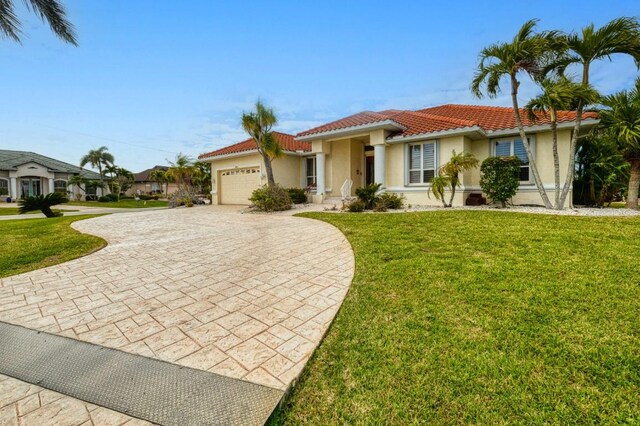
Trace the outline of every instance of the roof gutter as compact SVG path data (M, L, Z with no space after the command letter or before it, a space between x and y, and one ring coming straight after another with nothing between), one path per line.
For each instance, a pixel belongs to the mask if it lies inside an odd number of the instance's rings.
M208 157L198 157L198 161L203 162L212 162L218 160L238 157L250 155L254 154L258 154L258 149L253 149L249 150L238 152L221 155L217 155ZM295 156L302 157L311 154L311 151L295 151L283 150L283 153L290 156Z
M478 126L468 126L470 127L465 127L435 132L424 133L406 136L398 136L387 138L387 143L398 143L409 142L417 140L423 140L426 138L433 138L447 136L453 136L469 134L474 132L482 136L486 136L486 132L482 128Z

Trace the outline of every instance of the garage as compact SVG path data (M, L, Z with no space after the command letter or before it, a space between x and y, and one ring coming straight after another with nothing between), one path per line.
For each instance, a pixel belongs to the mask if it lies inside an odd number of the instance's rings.
M260 167L248 167L229 170L220 171L219 184L220 200L220 204L236 204L245 205L250 204L249 199L253 190L260 186Z

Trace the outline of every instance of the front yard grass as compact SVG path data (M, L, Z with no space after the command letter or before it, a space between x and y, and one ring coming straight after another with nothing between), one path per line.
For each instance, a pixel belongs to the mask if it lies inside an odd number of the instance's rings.
M0 278L41 268L64 262L87 254L106 246L106 241L98 237L81 233L71 228L70 224L75 221L97 216L95 215L85 215L83 216L63 217L48 219L16 220L0 221L0 237L2 241L0 245Z
M640 220L636 218L593 218L476 211L451 211L397 214L343 214L309 213L302 216L327 221L340 229L352 244L356 258L356 273L349 293L327 336L310 361L292 394L270 423L274 424L640 424L640 275L637 267L640 250Z
M133 199L126 199L115 202L82 201L71 201L66 205L76 206L80 206L102 208L140 208L163 207L169 207L169 201L155 200L143 200L137 201Z
M6 208L0 208L0 216L9 215L18 215L19 213L19 209L17 208L10 207ZM52 209L52 211L57 212L75 212L79 210L70 210ZM28 214L37 214L41 213L39 210L37 211L32 211L25 213Z

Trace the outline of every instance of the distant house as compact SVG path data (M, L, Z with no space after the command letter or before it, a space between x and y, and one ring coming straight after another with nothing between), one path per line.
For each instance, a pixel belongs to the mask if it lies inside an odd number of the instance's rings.
M177 187L175 183L168 183L168 189L166 184L162 184L156 181L151 180L150 177L151 173L156 170L160 170L167 171L170 167L157 165L152 168L134 174L134 182L131 188L127 191L127 195L146 194L146 195L159 194L164 194L166 188L168 196L177 190Z
M88 195L101 195L101 189L91 185L87 188L81 188L75 185L69 185L68 181L73 176L79 175L90 180L99 180L100 176L98 173L32 152L8 150L0 150L0 198L10 197L14 200L29 195L44 195L54 192L62 192L74 198L77 193L80 199Z

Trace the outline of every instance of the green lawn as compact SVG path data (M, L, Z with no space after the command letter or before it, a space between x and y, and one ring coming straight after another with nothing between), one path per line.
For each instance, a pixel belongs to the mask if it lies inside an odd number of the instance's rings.
M9 208L0 208L0 216L9 215L17 215L19 214L17 206L16 208L11 207ZM64 212L73 212L78 210L69 210L51 209L55 212L63 211ZM35 214L42 213L39 211L33 211L26 213L27 214Z
M98 237L80 233L69 226L72 222L97 216L86 215L80 216L44 219L0 221L0 236L2 243L0 247L0 278L64 262L98 250L106 245L106 241Z
M638 263L640 248L640 220L636 218L591 218L474 211L451 211L397 214L340 214L312 213L303 215L333 224L346 234L356 254L356 273L350 292L328 333L282 410L275 414L271 424L640 424L640 274Z
M108 202L86 201L71 201L66 205L91 207L102 208L139 208L162 207L169 207L169 201L153 200L144 201L142 200L138 201L131 199L127 199L125 200L121 200L117 202Z

